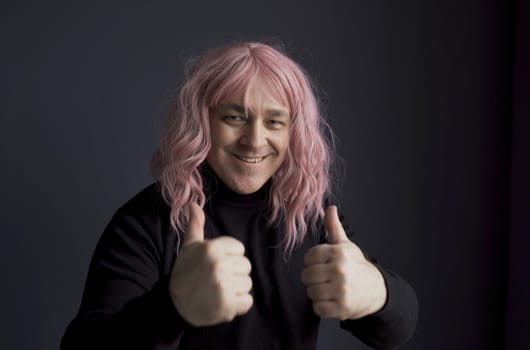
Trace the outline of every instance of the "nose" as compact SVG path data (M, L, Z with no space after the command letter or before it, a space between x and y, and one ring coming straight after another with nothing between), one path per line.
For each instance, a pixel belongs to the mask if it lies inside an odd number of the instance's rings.
M239 142L243 145L253 149L259 149L267 144L267 131L263 124L257 120L253 120L248 122L245 126Z

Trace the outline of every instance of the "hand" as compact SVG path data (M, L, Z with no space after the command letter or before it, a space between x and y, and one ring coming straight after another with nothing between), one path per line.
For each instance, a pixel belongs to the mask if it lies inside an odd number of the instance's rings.
M238 315L246 314L254 302L249 293L252 287L252 281L250 277L251 265L249 261L244 255L244 247L242 243L234 238L225 236L210 240L204 240L204 228L205 216L203 210L193 202L190 207L190 217L187 232L179 254L174 264L169 283L169 290L173 303L180 314L186 321L194 326L206 326L231 321Z
M312 247L304 256L305 267L301 274L302 282L306 285L309 298L313 301L313 310L319 316L325 318L334 318L342 320L349 319L358 319L380 310L386 302L387 294L384 278L376 267L365 259L364 255L357 245L349 240L338 217L336 206L329 206L326 211L324 221L325 227L328 233L328 244L322 244Z

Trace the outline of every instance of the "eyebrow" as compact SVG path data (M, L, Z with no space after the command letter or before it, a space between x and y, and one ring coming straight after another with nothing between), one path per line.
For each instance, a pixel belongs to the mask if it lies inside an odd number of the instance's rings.
M266 115L274 117L283 117L288 118L289 114L286 110L282 109L276 109L272 108L274 109L267 109L265 112ZM231 109L239 113L243 114L246 112L244 107L236 103L230 103L222 105L221 104L221 108L226 109Z

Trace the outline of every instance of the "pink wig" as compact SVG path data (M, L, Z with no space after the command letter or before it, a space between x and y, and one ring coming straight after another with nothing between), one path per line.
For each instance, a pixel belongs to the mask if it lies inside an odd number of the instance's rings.
M209 113L225 100L237 93L243 93L246 99L253 83L258 80L265 84L272 96L289 109L291 117L288 152L284 161L273 177L269 197L270 224L283 223L285 232L283 243L286 252L290 252L303 239L309 228L315 229L318 221L324 214L324 197L329 194L332 157L334 153L333 134L320 112L313 88L307 74L294 62L278 50L266 44L253 42L234 44L210 50L201 56L186 73L185 80L177 97L171 107L161 139L159 148L153 158L151 166L153 175L160 183L163 197L171 208L170 220L173 228L178 232L184 232L189 215L189 204L196 201L202 208L206 200L198 167L206 158L211 146Z

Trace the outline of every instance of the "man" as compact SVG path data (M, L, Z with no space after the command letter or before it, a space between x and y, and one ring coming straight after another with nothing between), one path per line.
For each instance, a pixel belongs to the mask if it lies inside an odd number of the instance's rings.
M169 117L151 168L157 181L118 210L103 234L92 259L79 314L70 324L62 340L63 349L315 349L320 317L340 319L343 328L374 348L392 348L406 342L413 334L417 317L417 302L412 288L403 280L370 261L351 240L338 215L336 206L328 204L333 149L331 140L326 139L328 129L306 75L300 67L280 51L261 43L240 43L209 50L195 62L188 72Z

